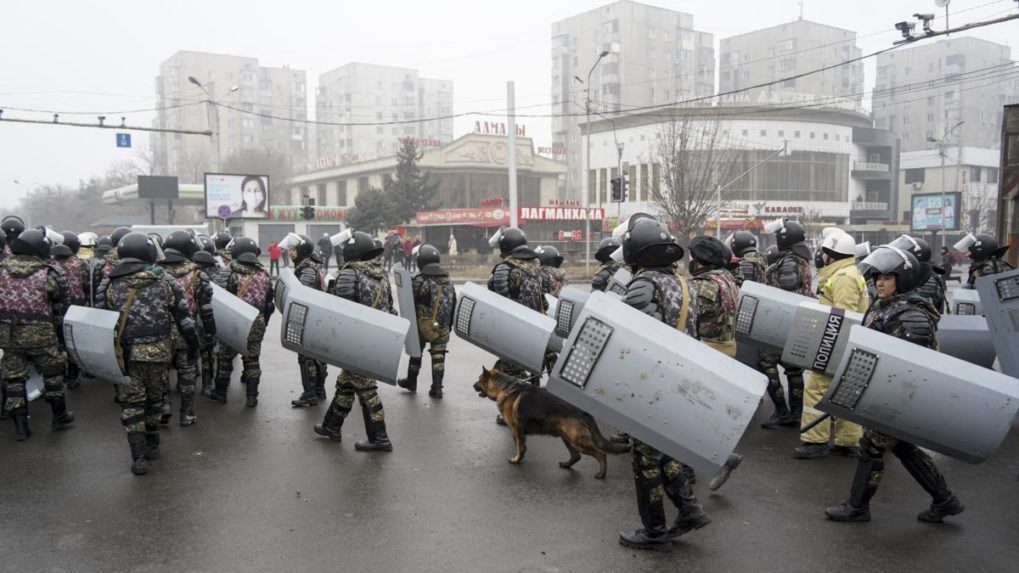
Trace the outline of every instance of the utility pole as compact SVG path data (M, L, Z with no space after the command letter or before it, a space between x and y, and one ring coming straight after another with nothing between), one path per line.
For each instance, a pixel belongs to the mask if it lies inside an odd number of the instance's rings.
M507 125L509 153L508 151L509 193L510 223L510 227L518 227L519 223L518 218L519 211L518 206L517 174L516 161L515 91L514 81L507 81L507 98L508 108Z
M941 161L941 202L940 225L942 233L942 246L947 245L947 224L948 214L946 208L946 201L947 197L946 190L946 177L945 173L946 153L947 140L950 134L956 129L965 123L960 121L946 130L941 138L937 139L932 136L927 137L928 142L935 143L937 146ZM958 220L956 224L958 227Z
M741 173L725 184L716 184L716 200L717 204L716 215L716 238L721 240L721 209L722 207L721 196L722 191L726 189L762 165L775 157L785 155L788 147L788 140L785 140L782 148L773 152L754 165Z
M626 188L623 170L622 158L624 147L624 143L617 140L616 143L618 155L617 162L617 170L620 181L620 200L617 204L617 224L621 217L621 205L625 197Z
M606 50L601 52L589 71L587 76L585 106L586 157L583 178L584 183L582 191L583 205L585 216L585 274L590 276L591 240L591 232L589 210L590 200L589 196L590 178L590 155L591 151L590 132L591 92L590 82L593 72L602 59L610 53ZM601 196L599 192L598 197L599 213L601 208Z
M188 81L203 91L206 95L207 113L207 119L212 135L212 145L213 149L211 171L218 172L220 163L219 127L218 102L213 100L213 95L193 76L188 76ZM222 99L224 99L239 89L239 86L235 85L230 88L228 92Z

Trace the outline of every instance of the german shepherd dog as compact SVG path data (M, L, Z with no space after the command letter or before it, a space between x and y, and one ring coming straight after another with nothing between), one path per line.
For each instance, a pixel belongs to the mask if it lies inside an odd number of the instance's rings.
M487 397L497 402L497 406L507 425L512 431L516 447L516 455L507 461L513 464L522 463L526 451L525 438L527 434L556 436L561 438L569 452L571 458L558 464L565 469L569 469L581 459L581 452L593 457L599 462L600 470L594 477L604 479L607 469L607 453L622 454L630 450L630 445L613 443L602 436L593 417L550 393L545 389L518 380L495 369L484 369L473 388L483 398Z

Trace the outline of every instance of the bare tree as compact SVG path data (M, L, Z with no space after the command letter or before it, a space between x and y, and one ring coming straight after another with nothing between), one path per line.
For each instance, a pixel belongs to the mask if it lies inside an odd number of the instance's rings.
M969 228L973 233L980 232L994 234L997 225L996 216L996 210L998 205L997 192L997 186L987 184L964 182L962 206L966 209L960 213L962 228Z
M208 154L196 149L187 149L183 151L181 160L178 166L177 176L180 183L185 183L198 184L204 182L204 174L210 170L211 164Z
M260 148L242 151L225 159L220 166L221 171L229 173L260 175L268 175L270 180L270 186L281 185L290 178L293 172L291 160L288 154L267 148Z
M673 120L659 133L653 159L661 168L661 183L657 189L652 188L652 196L655 203L676 229L678 235L689 237L702 230L707 220L715 214L719 207L716 187L729 183L740 171L742 155L731 139L724 123L719 118L697 119L688 117ZM734 190L730 188L722 193L721 199L723 204L731 197Z

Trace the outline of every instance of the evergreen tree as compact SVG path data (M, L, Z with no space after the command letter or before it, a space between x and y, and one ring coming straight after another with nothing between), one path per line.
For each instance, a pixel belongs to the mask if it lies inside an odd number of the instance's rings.
M439 185L438 181L431 181L430 173L426 171L422 173L417 164L423 155L412 138L403 138L397 156L397 169L395 178L388 180L384 186L384 192L388 200L392 202L393 212L396 216L395 222L409 222L418 212L430 209Z

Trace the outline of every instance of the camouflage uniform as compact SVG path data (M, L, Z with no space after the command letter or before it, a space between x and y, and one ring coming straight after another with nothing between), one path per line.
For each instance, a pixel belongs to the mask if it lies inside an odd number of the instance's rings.
M735 358L736 350L734 327L738 305L739 291L732 274L722 269L702 267L693 273L690 283L697 295L698 322L698 333L701 340L713 348Z
M810 261L788 250L782 252L779 259L766 270L766 285L814 298ZM760 355L759 368L768 378L768 393L776 407L776 413L787 407L777 366L781 359L781 354L761 351ZM789 418L798 420L801 416L804 384L802 368L783 364L789 388L789 404L792 410Z
M261 346L269 318L274 311L274 287L268 274L260 264L247 264L232 260L226 270L217 275L216 282L222 287L259 311L248 335L246 355L242 356L243 369L240 381L246 385L246 394L250 407L255 405L261 376L260 359ZM222 403L226 403L226 393L232 375L233 360L239 353L225 344L220 344L217 359L216 385L211 397Z
M963 288L975 289L975 282L981 277L1010 271L1014 268L1008 263L996 257L992 257L980 262L973 262L970 266L967 281Z
M946 283L944 277L932 270L926 282L917 288L917 294L926 300L940 313L944 313L946 309L946 298L945 294L947 289Z
M542 286L541 268L536 256L532 253L518 255L509 255L495 265L487 284L489 290L525 306L544 315L547 311L547 304ZM532 375L527 371L499 358L494 367L502 372L522 380L528 380ZM531 380L532 384L539 385L536 378Z
M327 397L324 386L327 364L317 361L309 357L298 354L298 362L302 377L302 385L304 392L299 400L303 399L307 400L306 405L316 405L318 401L325 401ZM317 262L309 255L294 265L294 274L302 285L321 291L325 291L325 276L322 269L322 265Z
M683 471L680 463L649 445L631 437L632 448L632 465L639 507L643 511L641 516L646 528L650 519L661 523L665 522L663 499L666 494L679 511L676 527L704 516L703 509L696 499L691 485ZM688 300L684 300L681 281L690 282L676 274L672 268L642 268L636 272L627 289L625 302L640 311L693 337L698 337L698 319L699 307L694 287L687 286ZM685 306L686 315L685 323L680 325ZM645 509L650 515L644 516Z
M200 320L196 325L200 342L199 357L202 386L201 391L203 395L209 396L214 388L215 360L217 342L216 337L205 329ZM196 256L195 264L208 276L210 281L214 281L214 277L222 270L217 264L199 261Z
M0 263L0 348L4 351L0 369L7 389L3 409L15 419L16 425L20 421L25 424L24 432L27 438L28 401L25 387L30 367L34 365L43 377L45 401L50 404L54 414L54 428L58 426L58 419L66 410L63 385L66 357L61 339L63 315L67 306L67 289L63 274L59 269L36 257L23 255L10 255ZM23 439L20 428L19 439Z
M560 268L548 266L543 266L541 269L541 279L543 291L544 292L557 298L562 288L568 284L565 271Z
M615 273L623 266L623 263L612 261L607 263L603 263L594 276L591 283L592 291L600 291L604 292L607 288L610 280Z
M339 269L331 294L375 309L394 314L391 286L383 268L382 256L368 261L347 262ZM367 428L370 422L383 423L385 419L384 409L377 391L377 381L342 369L336 381L336 391L330 407L330 415L344 420L352 410L355 395L360 403Z
M748 280L754 282L762 283L766 281L767 264L763 255L755 250L751 250L745 252L740 259L738 269L734 276L737 285L742 286L743 282Z
M193 322L197 325L197 318L201 316L202 324L207 325L214 331L215 327L212 305L213 294L210 277L194 263L186 260L177 262L165 262L160 265L180 288L183 294L187 311ZM172 365L178 372L178 389L186 404L193 401L198 371L198 356L189 357L188 345L177 328L173 328L173 352ZM182 423L185 421L182 414Z
M68 304L73 305L85 306L88 302L86 295L86 285L89 281L89 277L86 262L74 255L63 257L54 257L52 262L61 268L67 285L68 293ZM69 388L76 388L80 383L79 379L80 371L78 366L73 360L66 360L65 380Z
M421 349L428 343L432 369L432 395L441 391L444 374L445 355L456 305L456 296L454 286L446 270L427 268L428 275L421 272L413 277L412 281L417 322ZM411 357L408 369L408 379L416 381L422 362L422 357Z

